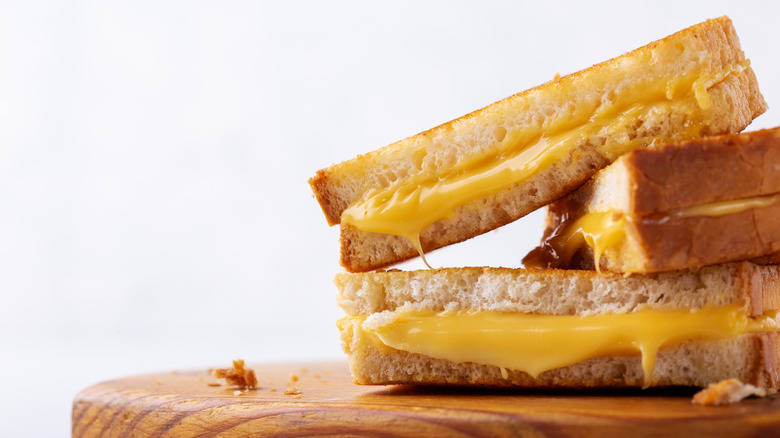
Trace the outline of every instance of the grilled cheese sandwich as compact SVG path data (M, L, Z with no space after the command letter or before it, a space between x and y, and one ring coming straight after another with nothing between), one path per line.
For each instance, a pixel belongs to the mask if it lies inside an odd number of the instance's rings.
M541 386L545 387L705 385L713 381L734 377L766 387L778 384L777 363L769 360L760 374L744 362L753 360L755 342L765 342L767 357L778 356L778 307L780 267L755 265L745 262L685 271L625 277L618 274L578 271L528 270L501 268L452 268L426 271L343 274L337 278L341 305L348 314L339 324L354 374L358 383L452 383L497 386ZM684 362L691 369L674 369Z
M702 23L614 59L510 97L448 123L370 153L320 171L309 181L330 225L341 225L341 263L350 273L376 269L451 243L459 242L511 222L565 194L624 153L662 143L691 139L706 135L740 131L766 108L748 60L744 56L730 21L726 17Z

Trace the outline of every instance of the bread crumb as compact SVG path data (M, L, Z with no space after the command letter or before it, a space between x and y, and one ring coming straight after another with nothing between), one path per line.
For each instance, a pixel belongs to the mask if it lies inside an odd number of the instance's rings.
M293 382L297 382L299 380L299 376L295 374L291 374L289 377L289 381L295 383Z
M292 386L285 389L284 394L287 395L300 395L301 393L301 391L296 387L298 386Z
M211 387L217 387L221 386L221 384L217 382L208 382L207 385Z
M276 392L277 390L276 388L272 388L268 391L272 392Z
M708 405L720 405L734 403L738 402L745 398L752 396L763 397L767 395L767 391L749 384L745 384L735 378L733 378L709 384L708 387L696 393L691 401L695 404Z
M233 361L233 367L224 369L213 369L212 374L215 378L225 379L228 385L240 387L246 389L253 389L257 388L258 382L253 368L245 367L244 360L238 359Z
M234 396L242 395L243 393L243 392L239 390L235 390L233 393Z

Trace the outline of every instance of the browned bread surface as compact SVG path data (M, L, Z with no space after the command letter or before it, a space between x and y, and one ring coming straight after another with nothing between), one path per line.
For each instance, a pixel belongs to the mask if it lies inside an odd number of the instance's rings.
M716 70L744 60L735 30L727 16L696 25L619 57L520 93L432 129L356 158L320 171L309 181L330 225L340 223L341 213L370 189L384 189L421 171L441 175L463 156L489 153L509 130L537 126L550 117L564 117L574 104L595 105L606 104L649 78L666 79L691 72ZM430 250L468 239L513 221L569 192L615 158L607 156L598 148L607 143L637 142L639 147L696 136L740 131L767 108L750 67L738 74L728 76L707 90L712 105L705 111L694 104L677 110L661 109L651 111L628 126L604 130L575 144L569 157L504 190L470 201L454 210L450 218L437 221L423 230L420 237L423 250ZM341 263L347 270L355 272L375 269L416 255L416 251L406 239L391 235L363 231L342 224Z
M722 215L679 216L674 213L681 209L725 201L743 200L761 196L780 194L780 127L760 131L711 137L650 149L633 151L621 157L576 191L549 205L545 239L566 219L575 219L589 212L617 211L628 217L625 240L616 250L608 250L601 257L599 268L616 272L659 272L762 257L780 252L780 203ZM570 267L594 268L593 251L584 247L574 258Z
M637 215L645 215L668 212L677 209L710 203L780 193L780 127L756 131L714 136L663 145L659 147L632 151L619 158L611 165L597 173L593 178L577 190L551 205L551 212L560 217L566 212L570 215L578 215L585 211L597 211L616 210Z

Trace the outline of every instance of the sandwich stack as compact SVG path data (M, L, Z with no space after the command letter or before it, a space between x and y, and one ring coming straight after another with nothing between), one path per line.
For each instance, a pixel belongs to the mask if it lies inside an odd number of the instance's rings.
M780 318L780 270L774 264L780 243L780 129L738 134L767 108L730 20L723 17L699 24L608 61L520 93L425 132L318 172L309 182L330 225L340 225L341 264L348 272L336 276L340 304L347 316L338 323L354 380L361 384L415 384L558 388L701 386L731 377L770 390L780 386ZM500 227L544 206L549 206L543 242L523 260L527 269L474 267L410 271L376 271L395 263Z

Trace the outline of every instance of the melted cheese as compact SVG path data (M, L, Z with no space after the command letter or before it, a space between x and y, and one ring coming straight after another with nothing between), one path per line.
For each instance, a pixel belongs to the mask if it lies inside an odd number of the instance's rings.
M540 125L508 130L504 136L483 152L463 157L453 166L435 171L423 167L419 172L387 188L369 190L360 200L350 206L342 213L341 222L364 231L397 235L407 238L419 252L423 252L419 237L423 229L438 220L450 218L456 208L481 197L499 192L533 176L572 155L575 149L587 139L609 133L606 143L598 147L599 152L610 160L641 145L641 141L630 134L636 121L654 111L687 113L692 122L676 135L677 140L696 137L704 123L704 112L711 106L707 90L730 75L739 73L750 64L745 60L727 67L709 72L692 72L673 79L656 80L639 83L622 93L613 101L595 100L575 103L554 117L549 117Z
M780 203L780 194L760 196L742 199L716 202L675 210L671 214L675 216L685 217L700 216L707 216L712 217L733 214L751 209L768 207Z
M645 385L649 385L659 349L695 339L724 339L747 333L777 331L780 326L776 312L770 312L759 318L749 318L739 306L707 308L698 311L682 310L641 310L628 314L605 314L588 316L456 311L450 312L384 312L375 318L351 317L359 321L361 329L372 341L383 346L459 363L469 362L500 367L503 375L508 369L523 371L534 377L548 370L564 367L595 357L613 355L640 354L645 378Z
M543 240L542 244L530 252L522 261L526 267L547 268L553 268L569 266L573 255L581 248L587 245L593 248L596 270L600 270L599 263L601 255L608 249L618 246L624 240L626 216L616 212L600 212L586 214L576 220L562 223L550 236Z
M577 218L565 221L549 236L544 239L541 245L530 252L523 260L524 266L537 268L560 267L569 267L572 256L581 248L587 245L593 248L595 265L598 271L600 257L606 250L618 247L625 238L625 220L646 220L641 218L628 217L619 212L601 212L587 213ZM670 217L694 217L701 216L714 217L739 213L747 210L772 206L780 203L780 194L774 194L705 204L677 209L652 220L663 221Z

